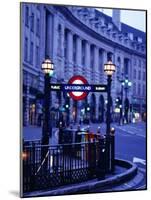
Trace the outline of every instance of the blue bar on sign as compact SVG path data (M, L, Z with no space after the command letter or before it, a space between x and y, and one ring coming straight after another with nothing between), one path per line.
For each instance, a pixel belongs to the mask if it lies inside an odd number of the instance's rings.
M52 84L54 83L50 84L50 90L55 91L73 92L107 92L107 85L92 85L84 84L86 85L82 84Z

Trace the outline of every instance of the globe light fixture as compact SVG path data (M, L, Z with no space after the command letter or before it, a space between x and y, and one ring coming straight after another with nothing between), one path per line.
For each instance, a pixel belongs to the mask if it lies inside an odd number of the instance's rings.
M107 102L109 101L105 100L105 104L109 103Z
M124 80L123 82L122 80L122 86L126 85L125 84Z
M90 107L87 107L87 111L90 111Z
M128 83L129 82L128 79L125 79L125 83Z
M104 63L104 71L108 76L112 76L115 71L115 66L110 59L105 65Z
M129 88L130 87L132 86L132 82L129 81L128 84Z
M54 69L54 65L52 61L48 58L44 60L42 64L42 69L45 74L49 74L51 77L53 75Z
M64 106L67 108L69 108L69 105L67 104Z

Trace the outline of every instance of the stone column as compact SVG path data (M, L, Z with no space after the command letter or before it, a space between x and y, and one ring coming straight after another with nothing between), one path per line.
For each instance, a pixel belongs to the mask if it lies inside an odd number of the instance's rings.
M80 37L77 37L76 40L76 60L77 68L77 72L79 75L82 74L82 41Z
M50 56L48 57L52 58L52 15L51 14L47 14L46 17L46 44L45 42L46 47L45 52L45 56Z
M61 57L64 57L64 49L65 35L65 28L63 23L61 26L61 45L60 43L61 47Z
M94 72L93 73L95 82L98 83L100 82L99 77L99 48L95 46L94 49Z
M64 53L64 44L65 40L64 42L65 38L65 29L63 24L62 23L61 30L61 45L60 43L61 47L61 65L59 69L60 73L60 78L64 79L64 70L65 72L64 66L65 68L64 64L65 60Z
M73 76L73 35L71 31L68 31L67 36L67 66L68 76L67 74L68 79L71 78L72 74Z
M90 81L90 66L91 68L90 63L90 43L86 42L85 46L86 44L85 48L86 48L85 63L85 71L86 77L89 83Z
M101 74L100 78L101 76L101 81L102 83L106 83L107 78L106 77L106 76L104 72L104 64L107 63L107 51L106 50L102 50L102 57L101 55L102 63L101 61L102 66L100 72L101 70L100 76Z
M58 67L57 51L58 45L58 18L56 14L53 18L53 51L52 60L54 64L55 68L55 72L57 72L54 74L58 75L60 70L60 67Z

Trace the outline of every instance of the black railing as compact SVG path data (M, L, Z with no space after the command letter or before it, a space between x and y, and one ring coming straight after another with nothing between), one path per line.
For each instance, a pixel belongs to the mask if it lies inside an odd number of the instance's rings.
M24 145L23 150L23 192L29 192L39 190L49 189L68 184L80 182L95 178L103 179L105 175L105 139L101 139L97 142L79 143L66 144L53 146L49 146L35 145L33 142L28 145ZM43 152L46 152L44 157ZM44 149L47 148L47 152Z

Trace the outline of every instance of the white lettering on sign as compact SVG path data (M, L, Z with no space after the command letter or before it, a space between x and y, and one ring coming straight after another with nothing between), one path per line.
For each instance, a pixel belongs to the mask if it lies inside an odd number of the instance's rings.
M91 90L91 87L89 86L65 86L65 90L69 90L76 91L80 90L89 91Z
M51 85L51 89L56 89L60 90L60 85Z
M98 86L97 88L97 85L95 89L98 90L102 90L100 91L107 89L104 87L100 87Z

